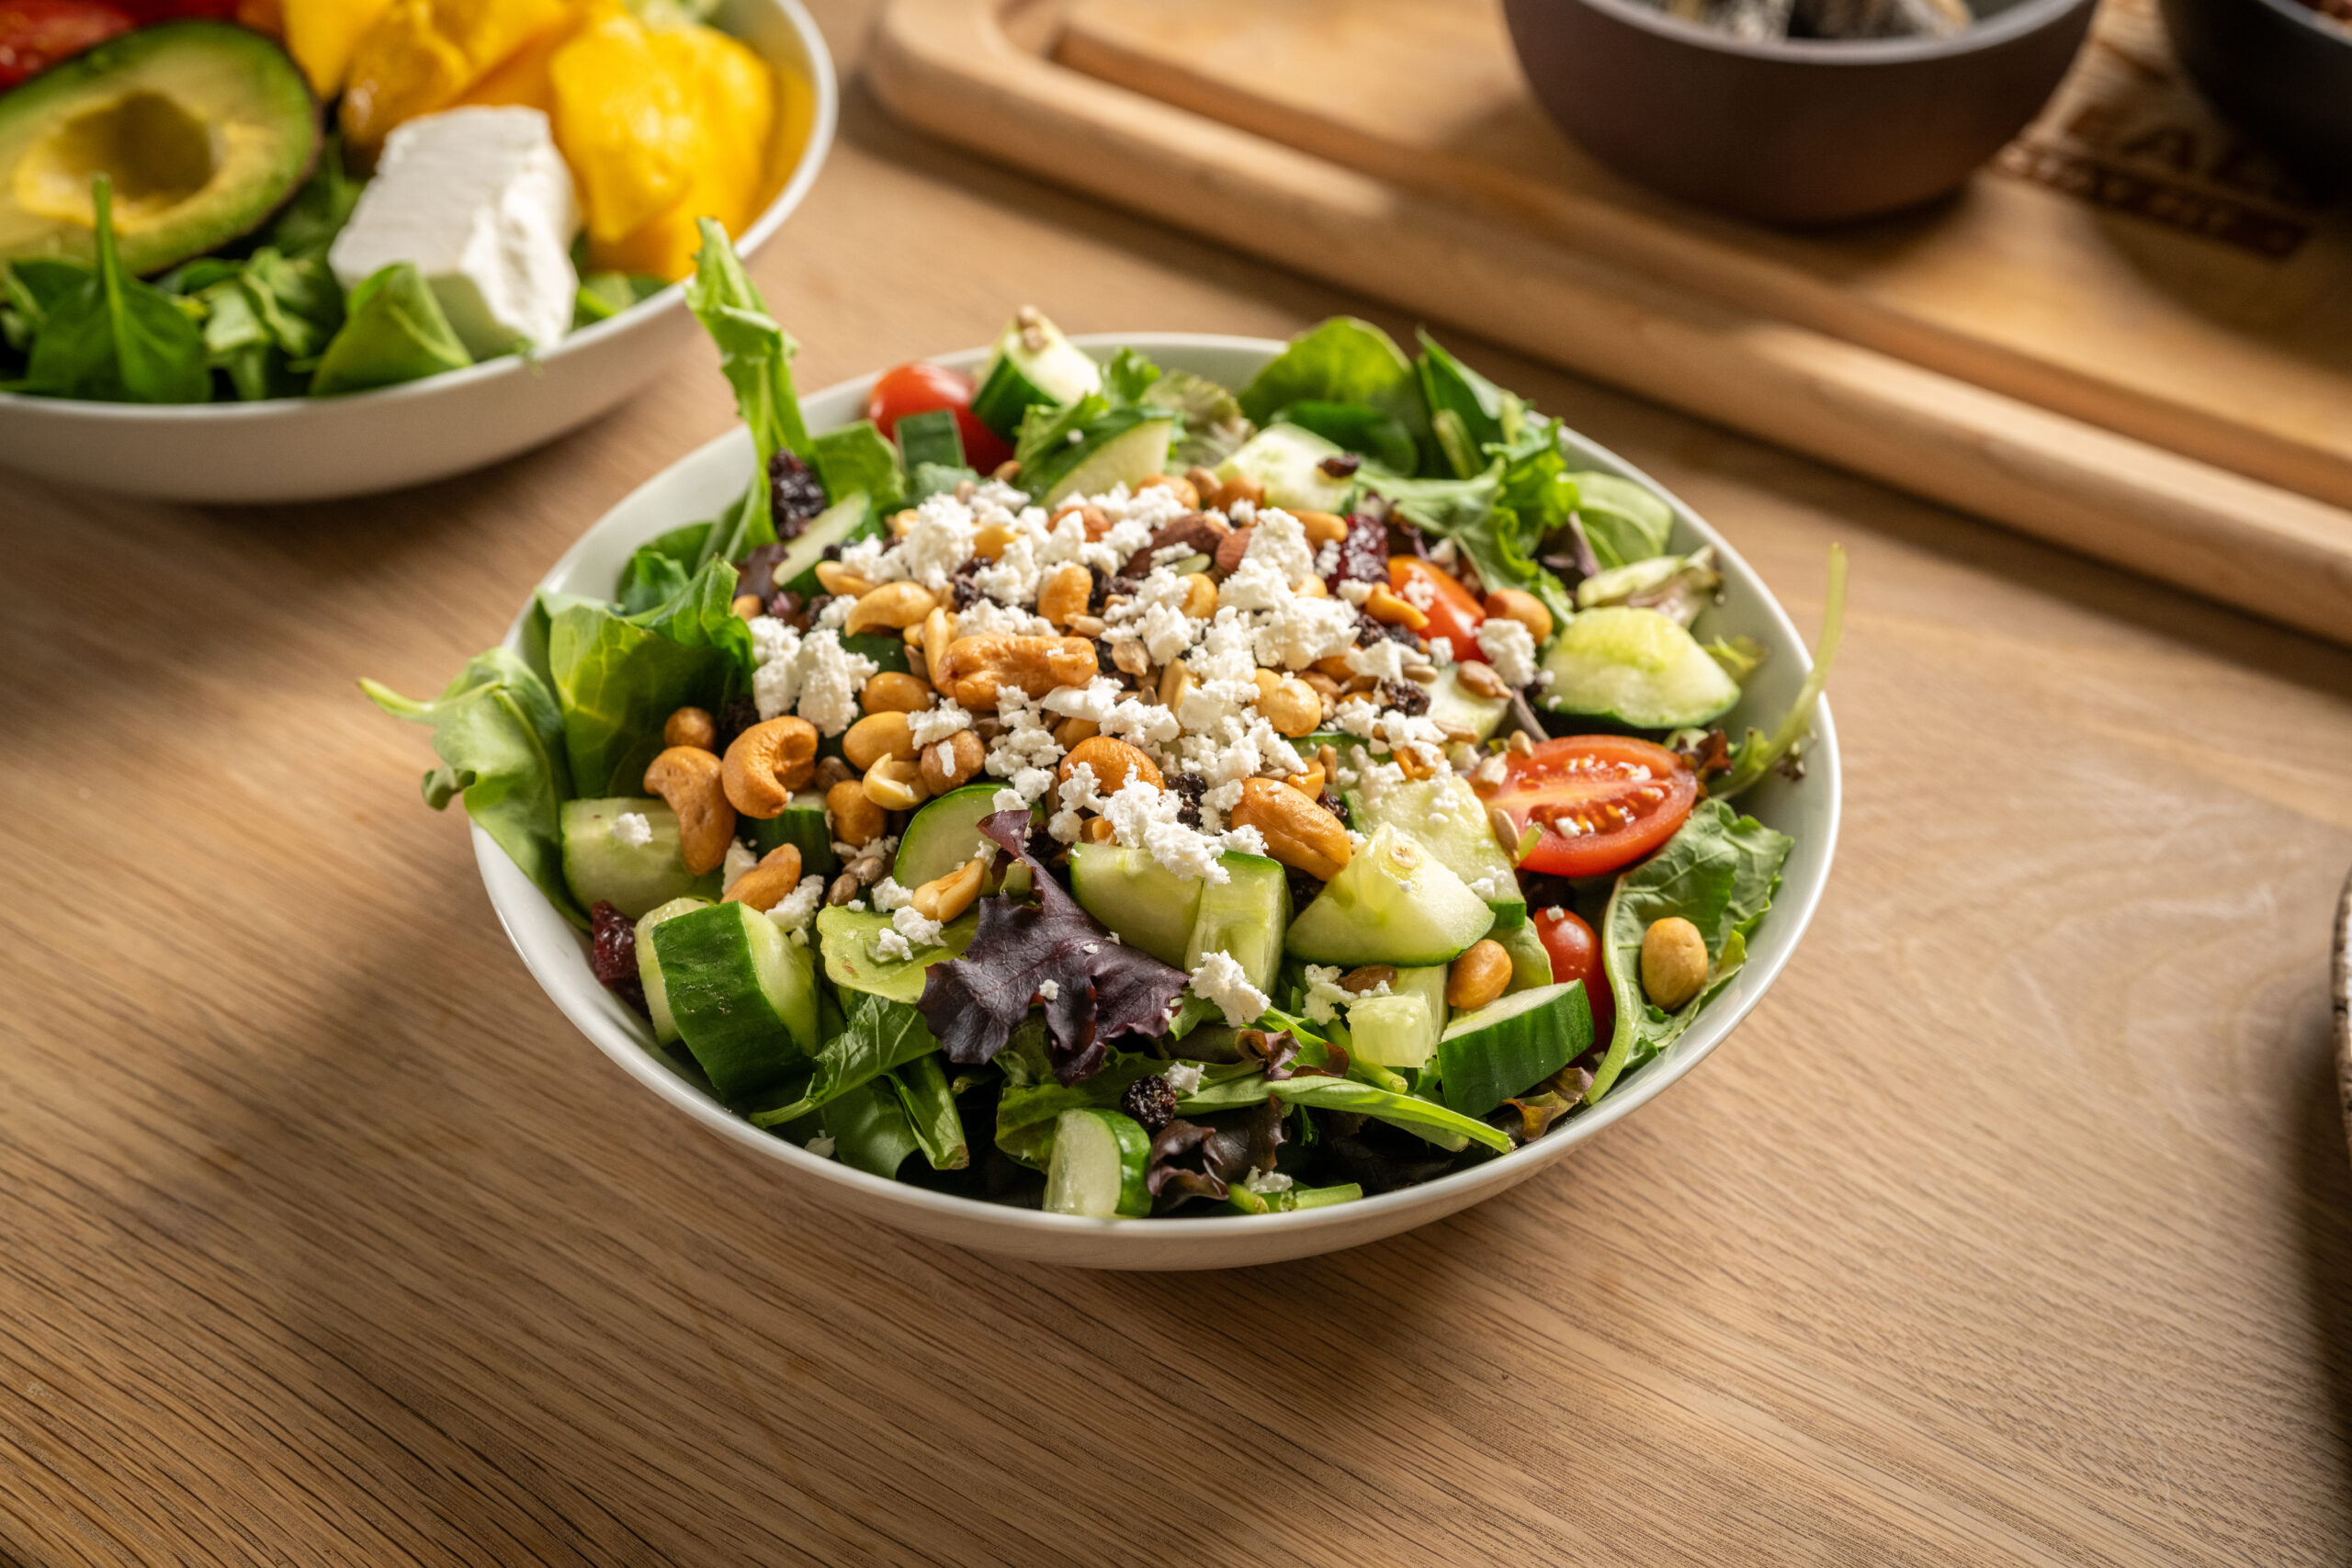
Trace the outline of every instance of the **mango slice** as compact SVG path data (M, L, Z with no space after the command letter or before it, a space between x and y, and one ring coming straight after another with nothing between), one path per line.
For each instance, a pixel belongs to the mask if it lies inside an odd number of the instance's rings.
M573 12L567 0L391 0L357 40L351 59L341 111L343 130L354 146L372 152L394 126L455 105L464 93L534 39L564 24Z

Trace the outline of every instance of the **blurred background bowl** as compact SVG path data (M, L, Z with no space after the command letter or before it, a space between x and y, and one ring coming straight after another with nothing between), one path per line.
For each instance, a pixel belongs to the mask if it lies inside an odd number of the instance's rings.
M2340 186L2352 177L2352 28L2331 22L2294 0L2162 0L2162 10L2178 60L2213 103L2315 183Z
M420 484L483 467L534 447L596 417L644 387L700 330L674 284L609 320L588 326L529 359L511 355L406 384L346 396L165 406L97 402L0 394L0 465L67 484L186 502L284 502L326 500ZM736 243L747 259L775 233L812 185L830 151L837 116L837 82L823 37L798 0L723 0L712 20L779 69L799 73L814 102L807 118L779 114L774 159L778 189ZM806 125L796 164L783 163Z
M2032 119L2059 84L2086 35L2096 0L1990 0L1976 6L1979 23L1953 39L1747 41L1670 17L1636 0L1504 0L1510 32L1533 93L1562 130L1599 160L1634 181L1714 210L1778 223L1817 224L1871 217L1916 206L1950 192Z

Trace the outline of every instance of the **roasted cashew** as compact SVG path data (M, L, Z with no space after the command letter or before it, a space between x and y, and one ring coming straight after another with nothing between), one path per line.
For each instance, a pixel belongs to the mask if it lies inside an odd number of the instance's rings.
M723 770L725 795L736 810L760 820L775 818L787 807L792 793L807 785L812 776L819 737L815 726L798 717L784 716L763 721L744 730L727 750Z
M1299 791L1273 779L1252 778L1242 781L1242 797L1229 814L1233 825L1255 827L1265 839L1269 857L1327 882L1348 864L1353 852L1345 829L1338 819Z
M1087 612L1092 593L1092 576L1083 565L1069 563L1057 569L1046 578L1037 596L1036 613L1057 628L1068 628L1072 618Z
M843 628L850 635L881 629L899 630L922 623L937 604L936 597L916 582L899 581L876 587L860 596L851 609Z
M1067 781L1080 765L1089 766L1097 781L1097 790L1107 799L1134 777L1156 788L1164 788L1163 775L1148 756L1131 743L1111 737L1098 735L1080 741L1065 755L1057 768L1057 780Z
M771 851L754 867L741 875L724 894L722 901L740 901L764 914L797 888L802 869L802 856L797 845L786 843Z
M682 860L689 873L697 876L719 868L733 839L737 813L722 787L720 759L709 751L693 747L673 746L656 755L643 776L644 790L663 799L679 819Z

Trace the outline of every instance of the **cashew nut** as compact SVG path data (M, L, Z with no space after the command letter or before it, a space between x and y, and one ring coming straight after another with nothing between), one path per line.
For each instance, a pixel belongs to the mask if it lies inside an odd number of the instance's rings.
M915 582L900 581L876 587L860 596L851 609L843 629L850 635L880 629L898 630L922 622L938 603L934 595Z
M1555 625L1553 615L1541 600L1532 593L1520 589L1505 588L1489 592L1483 604L1488 617L1515 621L1527 628L1539 647L1551 637Z
M1428 626L1428 617L1423 611L1385 586L1374 586L1362 605L1363 613L1377 621L1418 631Z
M1261 715L1283 737L1294 738L1306 735L1314 730L1322 719L1322 702L1316 691L1299 677L1261 669L1253 675L1258 688L1257 706Z
M861 785L870 802L888 810L910 810L930 797L919 767L913 761L886 756L869 768Z
M682 859L690 874L700 875L719 868L733 839L737 813L722 787L720 759L708 750L674 745L659 753L648 767L643 779L644 790L663 799L679 818Z
M985 751L977 736L968 729L961 729L924 749L919 760L922 781L933 795L942 795L967 781L978 772L985 760Z
M955 617L946 608L935 608L926 616L922 625L922 645L928 679L934 689L945 690L944 671L946 655L955 639Z
M848 779L830 786L824 798L835 840L858 848L875 841L883 835L887 819L883 808L869 798L857 779Z
M732 613L737 618L748 621L759 616L763 612L763 602L756 594L742 594L734 598L731 604Z
M1242 797L1229 814L1233 825L1255 827L1266 840L1268 854L1276 861L1327 882L1348 864L1353 852L1346 829L1338 819L1300 792L1272 779L1252 778L1242 781Z
M1643 988L1652 1002L1669 1012L1678 1010L1698 995L1705 984L1711 964L1702 936L1693 923L1682 917L1668 917L1650 923L1644 935L1640 960Z
M1105 795L1114 793L1133 778L1138 778L1155 788L1164 787L1163 775L1149 757L1131 743L1110 737L1098 735L1083 740L1067 753L1058 766L1057 778L1066 782L1080 765L1089 766L1097 781L1098 791Z
M1309 543L1319 547L1322 544L1344 541L1351 529L1346 519L1331 513L1304 509L1292 509L1290 514L1300 523Z
M990 634L959 638L951 643L934 673L934 685L969 711L994 712L1001 687L1017 686L1032 698L1040 698L1061 686L1083 686L1099 672L1093 643L1081 638Z
M967 910L979 894L989 863L977 856L956 870L916 888L911 895L911 907L923 918L944 922L954 919Z
M1319 798L1329 776L1326 769L1320 761L1306 762L1304 771L1285 775L1282 782L1311 799Z
M861 691L861 704L868 714L896 711L906 713L927 710L934 705L935 696L922 682L911 674L897 671L884 671L870 678Z
M717 734L715 720L707 711L689 705L675 710L665 722L663 729L664 746L684 746L715 752Z
M1036 613L1057 628L1067 628L1073 617L1086 613L1092 592L1092 576L1083 565L1069 563L1057 569L1046 577L1039 591L1036 603Z
M807 784L812 776L819 737L813 724L787 716L766 720L743 731L727 750L722 773L725 795L736 811L760 819L774 818L787 807L792 793Z
M827 592L838 596L858 598L872 591L874 584L853 572L837 561L820 560L814 568L815 575Z
M904 712L886 711L868 715L851 726L842 738L842 754L853 766L869 771L877 761L887 758L911 760L917 755L908 716Z
M1204 619L1214 615L1218 605L1218 592L1216 582L1204 572L1193 572L1185 577L1186 596L1182 605L1182 613L1190 618Z
M1138 492L1154 489L1169 489L1189 512L1200 507L1200 494L1194 484L1188 479L1166 474L1149 476L1140 482L1137 488Z
M1512 963L1505 948L1491 939L1482 939L1453 960L1446 981L1445 998L1450 1007L1474 1011L1491 1004L1503 994L1512 975Z
M1086 739L1100 734L1100 726L1096 721L1075 716L1064 719L1055 727L1054 733L1057 743L1066 751Z
M802 856L797 846L786 842L769 852L754 867L739 877L724 894L722 901L739 901L764 914L797 888L802 868Z
M1098 816L1087 818L1082 825L1081 833L1084 841L1091 843L1102 843L1111 841L1114 836L1114 828L1108 818Z

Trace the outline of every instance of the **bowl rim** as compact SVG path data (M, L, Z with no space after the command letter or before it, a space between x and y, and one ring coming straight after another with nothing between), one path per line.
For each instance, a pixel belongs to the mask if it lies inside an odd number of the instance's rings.
M1326 1231L1346 1232L1384 1216L1428 1205L1433 1219L1532 1176L1671 1088L1727 1037L1762 998L1803 943L1833 871L1842 810L1842 761L1826 696L1816 708L1807 780L1818 778L1825 794L1818 880L1802 906L1775 909L1788 938L1777 953L1743 968L1738 992L1683 1035L1670 1055L1653 1060L1600 1104L1532 1145L1428 1182L1324 1208L1257 1215L1227 1215L1161 1222L1057 1215L939 1191L857 1170L758 1127L702 1092L661 1062L611 1014L572 1007L538 967L508 908L547 907L544 896L480 826L469 827L479 870L502 927L535 980L571 1022L629 1077L712 1132L804 1173L888 1207L904 1204L935 1220L956 1220L1032 1235L1119 1236L1213 1239ZM1667 500L1676 516L1757 587L1759 610L1804 671L1812 669L1811 649L1775 595L1738 552L1679 498L1615 453L1577 434L1583 446ZM749 434L739 424L669 464L589 525L535 585L532 592L561 583L615 516L633 508L681 469L731 446L749 455ZM1074 335L1080 347L1236 351L1271 357L1285 346L1281 341L1234 334L1137 332ZM879 371L803 394L804 404L845 395L861 402ZM986 346L928 357L928 362L969 370L993 350ZM505 633L504 647L520 649L529 600ZM574 944L565 956L585 973L586 958ZM649 525L648 536L677 522Z
M1535 5L1579 5L1666 40L1721 54L1779 63L1835 68L1900 64L1954 58L2005 45L2027 35L2055 25L2074 12L2091 9L2097 0L2021 0L1951 39L1826 39L1747 40L1678 18L1638 0L1509 0L1505 10L1514 15ZM2276 6L2292 0L2265 0Z
M2293 25L2327 41L2322 46L2341 49L2352 55L2352 24L2334 22L2324 17L2312 6L2301 4L2297 0L2251 0L2259 8L2281 15Z
M0 411L36 409L51 416L64 412L94 420L124 423L268 420L322 407L379 407L519 376L541 374L551 364L684 307L683 280L669 285L611 317L568 334L545 353L512 354L415 381L325 399L278 397L248 401L177 404L145 404L43 397L0 391ZM785 16L806 55L815 100L808 139L789 179L735 242L740 254L749 260L797 209L828 159L837 131L839 90L834 62L820 31L800 0L745 0L746 4L770 7Z

